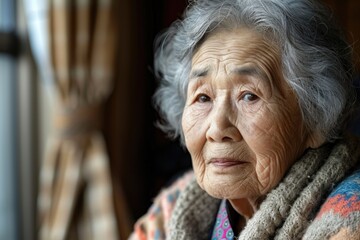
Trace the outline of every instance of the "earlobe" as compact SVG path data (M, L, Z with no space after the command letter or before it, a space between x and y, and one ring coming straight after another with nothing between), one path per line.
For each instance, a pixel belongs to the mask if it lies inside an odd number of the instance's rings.
M309 134L307 141L307 146L313 149L315 149L319 147L324 143L325 143L326 139L322 134L316 131Z

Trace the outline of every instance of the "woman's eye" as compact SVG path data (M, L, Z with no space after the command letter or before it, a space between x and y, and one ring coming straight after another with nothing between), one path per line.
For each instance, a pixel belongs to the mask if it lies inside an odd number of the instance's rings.
M201 103L209 102L211 100L210 97L204 94L202 94L197 97L197 101Z
M251 102L257 100L258 98L259 97L254 94L250 93L245 93L242 98L243 100L247 102Z

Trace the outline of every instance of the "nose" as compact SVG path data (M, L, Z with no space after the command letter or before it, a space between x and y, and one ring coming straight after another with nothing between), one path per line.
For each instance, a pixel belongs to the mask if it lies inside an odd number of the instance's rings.
M240 131L235 124L235 112L226 104L219 105L214 107L209 118L209 127L206 133L206 137L208 141L213 142L236 142L241 140L242 138Z

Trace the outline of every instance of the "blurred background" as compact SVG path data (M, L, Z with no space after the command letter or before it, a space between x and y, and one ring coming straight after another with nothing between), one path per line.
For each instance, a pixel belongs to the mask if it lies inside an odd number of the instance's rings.
M0 239L22 239L26 240L43 239L127 239L137 218L144 214L159 190L192 166L189 157L176 141L171 141L154 126L158 117L152 106L152 96L157 84L152 72L153 52L153 41L155 36L181 15L186 5L186 0L40 0L0 0L0 189ZM360 73L360 17L360 2L356 0L323 0L332 10L354 48L356 68ZM354 131L358 131L359 126L354 124ZM357 79L354 84L360 85Z

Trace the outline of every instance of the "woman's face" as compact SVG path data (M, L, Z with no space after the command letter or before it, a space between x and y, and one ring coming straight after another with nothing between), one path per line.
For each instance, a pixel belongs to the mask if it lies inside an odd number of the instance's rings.
M186 145L191 155L198 184L213 197L232 199L251 198L256 199L265 194L277 185L288 169L309 145L309 135L305 129L295 95L288 86L283 78L279 50L260 35L250 30L242 28L232 31L224 31L213 33L203 42L193 56L186 103L183 114L182 123Z

